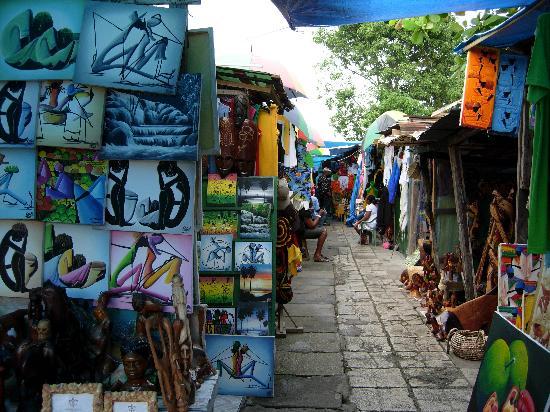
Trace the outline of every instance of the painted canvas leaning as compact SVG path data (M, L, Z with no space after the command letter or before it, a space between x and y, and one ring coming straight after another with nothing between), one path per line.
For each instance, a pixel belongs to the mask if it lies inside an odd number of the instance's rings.
M203 235L201 239L201 253L199 270L216 272L231 271L232 269L233 258L232 235Z
M98 87L92 87L70 81L60 81L42 81L40 94L39 121L37 136L38 145L49 146L95 149L99 148L101 141L105 102L105 89Z
M189 160L196 161L198 157L198 146L201 82L200 75L190 74L183 74L177 82L176 95L156 95L133 92L126 93L110 90L107 96L103 145L100 156L105 159L137 159L160 160Z
M38 82L9 81L11 82L0 82L0 149L4 147L32 147L35 143L37 116L37 109L40 85Z
M195 163L179 161L140 161L116 160L109 162L107 197L105 215L106 225L104 229L128 231L151 232L161 231L167 233L192 233L193 225L193 214L195 179ZM152 182L147 185L143 182Z
M22 149L10 149L0 150L0 216L4 219L32 219L35 215L35 173L36 158L34 150Z
M183 9L168 9L127 4L117 4L102 2L88 2L85 10L80 38L81 45L77 58L74 80L80 83L127 90L135 90L163 94L175 94L187 25L187 11Z

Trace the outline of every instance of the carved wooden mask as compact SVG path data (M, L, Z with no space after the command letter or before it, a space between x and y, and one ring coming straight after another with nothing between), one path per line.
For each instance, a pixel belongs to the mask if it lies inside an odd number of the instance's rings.
M253 176L255 169L255 162L258 143L258 129L254 122L248 119L246 119L243 123L237 139L236 158L236 163L238 176L244 177Z

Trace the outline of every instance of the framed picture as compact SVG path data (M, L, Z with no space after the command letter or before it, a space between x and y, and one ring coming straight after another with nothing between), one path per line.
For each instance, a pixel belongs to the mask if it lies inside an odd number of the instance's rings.
M64 411L81 412L103 412L103 391L102 384L98 383L87 383L83 384L70 383L53 385L44 384L42 391L42 412L60 412Z
M106 392L104 396L104 412L125 412L129 411L136 412L157 412L157 397L156 392L150 391L145 391L139 392Z

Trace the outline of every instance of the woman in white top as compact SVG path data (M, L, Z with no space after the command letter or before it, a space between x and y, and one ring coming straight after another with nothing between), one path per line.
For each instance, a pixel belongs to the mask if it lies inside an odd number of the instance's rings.
M364 216L355 223L354 227L357 233L361 234L361 229L366 229L373 232L376 228L377 212L377 207L375 203L375 198L372 194L366 197L366 204L365 212Z

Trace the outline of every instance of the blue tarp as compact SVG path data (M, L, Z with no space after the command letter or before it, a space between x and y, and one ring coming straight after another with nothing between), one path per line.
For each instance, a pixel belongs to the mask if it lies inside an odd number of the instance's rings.
M459 45L455 48L455 52L462 53L475 46L485 46L501 48L512 46L522 41L533 37L539 15L550 12L550 0L538 0L530 6L523 9L496 27L486 32L477 34Z
M364 22L385 21L395 19L433 14L452 12L522 6L526 6L535 2L534 0L413 0L272 0L288 22L291 28L313 26L337 26Z

